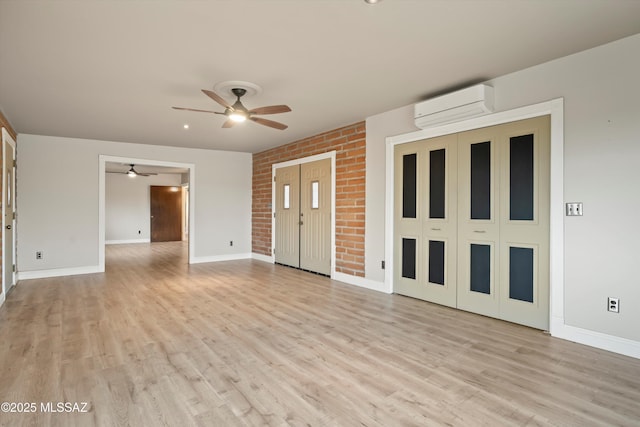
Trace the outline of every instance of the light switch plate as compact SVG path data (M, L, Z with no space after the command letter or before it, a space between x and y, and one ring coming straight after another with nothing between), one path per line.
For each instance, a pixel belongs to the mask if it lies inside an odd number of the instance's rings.
M566 216L582 216L583 214L583 204L580 202L569 202L571 203L566 203Z

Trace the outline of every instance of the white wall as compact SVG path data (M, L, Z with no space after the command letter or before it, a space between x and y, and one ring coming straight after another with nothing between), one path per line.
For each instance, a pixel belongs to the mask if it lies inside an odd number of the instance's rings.
M181 186L183 176L179 174L159 174L146 177L140 176L132 178L124 174L106 174L105 191L105 238L107 243L117 242L122 243L141 241L150 241L150 185L165 186Z
M640 345L640 278L636 267L640 262L640 227L636 218L640 208L639 186L640 182L640 102L640 83L640 34L606 45L491 80L487 83L495 88L496 111L504 111L557 98L564 97L564 188L565 202L576 201L584 203L584 217L564 217L564 287L565 293L564 322L584 337L592 333L594 339L603 342L608 338L633 348L636 355ZM369 181L369 171L383 171L385 167L385 137L415 131L411 117L413 110L407 107L380 114L367 119L367 196L366 249L367 257L379 258L383 249L379 244L384 235L384 221L377 213L385 211L384 188L378 176ZM614 314L606 311L607 296L620 297L620 314ZM380 280L380 273L369 267L366 271L367 278ZM563 205L556 205L551 210L565 209Z
M35 276L28 272L44 271L48 274L55 274L55 270L63 269L67 272L89 272L99 265L99 155L193 164L195 171L193 187L195 198L193 206L195 235L192 235L195 262L237 257L249 257L251 250L251 154L158 146L21 134L18 139L18 188L17 211L18 270L21 278ZM44 251L43 260L35 260L35 251ZM235 241L233 247L228 246L231 240Z
M418 130L414 125L413 114L413 105L410 105L380 114L366 119L366 189L365 212L365 278L379 282L384 282L385 273L381 266L381 261L386 260L385 253L385 157L385 138Z

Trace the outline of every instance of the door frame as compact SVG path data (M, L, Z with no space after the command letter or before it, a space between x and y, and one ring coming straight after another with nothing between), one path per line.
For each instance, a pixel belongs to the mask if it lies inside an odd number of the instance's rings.
M105 272L105 206L106 162L116 162L130 164L154 166L173 167L188 169L189 177L189 189L188 194L189 198L188 238L188 264L195 264L195 239L196 233L195 208L195 198L196 194L195 179L195 164L187 163L181 163L158 160L100 155L99 158L99 224L98 231L99 235L98 248L98 272Z
M306 163L327 159L331 159L331 171L330 175L331 185L331 213L330 230L331 260L330 277L333 279L336 273L336 267L335 220L335 213L336 203L335 199L336 191L336 176L335 172L336 162L336 151L334 150L328 152L278 163L272 164L272 177L271 181L272 185L271 220L271 245L272 249L270 259L272 263L275 263L275 226L276 188L277 190L275 179L276 173L276 169Z
M385 286L388 293L393 293L393 283L394 259L393 255L394 223L394 147L399 144L408 143L430 138L482 128L540 116L549 115L551 128L550 139L550 237L549 243L550 283L549 332L556 337L562 335L565 327L564 316L564 211L563 207L564 201L564 158L563 154L564 140L564 98L558 99L474 118L441 126L386 138L386 183L385 194L387 202L385 208L385 257L387 264L385 271Z
M6 193L8 185L4 168L4 162L7 152L7 144L11 146L13 151L13 159L15 162L16 156L16 143L6 129L7 128L1 127L2 139L2 154L3 164L0 170L2 170L2 196L3 200L2 207L2 246L6 240L6 234L5 213L6 207L4 203L4 196ZM13 249L12 251L13 257L8 264L4 251L2 252L2 279L0 293L0 306L6 298L7 284L5 280L5 272L7 268L13 269L13 265L17 265L16 242L16 221L15 217L12 221L11 233L13 237L12 242ZM16 205L15 167L14 165L13 177L14 183L12 196L13 200L14 212L17 212ZM12 286L16 284L16 270L12 272L13 282Z

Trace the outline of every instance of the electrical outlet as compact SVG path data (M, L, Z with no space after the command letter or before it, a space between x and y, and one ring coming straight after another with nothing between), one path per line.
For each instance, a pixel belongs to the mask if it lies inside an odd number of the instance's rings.
M381 262L381 269L385 269L385 262L383 259Z
M582 216L583 214L583 204L580 202L572 202L570 203L566 203L566 216Z
M37 251L36 254L36 259L39 260L43 259L43 252L41 251Z
M138 234L140 235L141 234L141 230L138 230Z
M607 307L609 312L619 313L619 298L608 297L608 305Z
M230 246L233 246L233 241L230 241Z

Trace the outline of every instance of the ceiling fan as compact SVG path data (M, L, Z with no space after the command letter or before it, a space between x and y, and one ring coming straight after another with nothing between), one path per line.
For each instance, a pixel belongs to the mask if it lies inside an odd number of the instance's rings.
M146 177L147 176L157 175L157 173L140 173L135 170L134 164L129 164L130 168L127 172L115 172L109 171L106 173L110 173L125 174L130 177L142 176Z
M220 112L180 107L171 107L174 109L210 113L224 115L228 118L221 127L225 128L229 128L238 123L250 120L259 124L281 130L285 130L288 126L281 123L255 116L263 115L283 113L292 111L287 105L275 105L256 108L249 110L243 105L240 99L247 91L243 88L232 88L231 91L238 98L232 106L220 96L212 91L204 89L201 91L226 109L224 112Z

